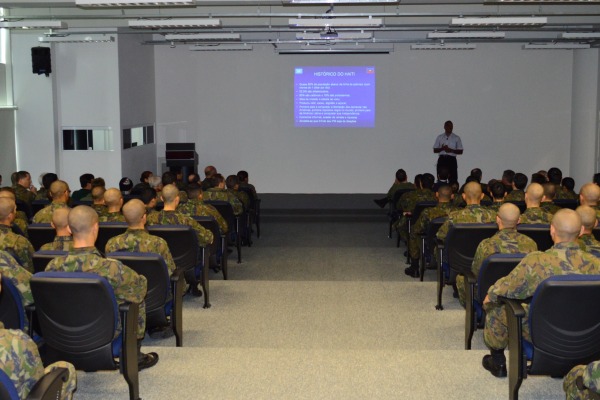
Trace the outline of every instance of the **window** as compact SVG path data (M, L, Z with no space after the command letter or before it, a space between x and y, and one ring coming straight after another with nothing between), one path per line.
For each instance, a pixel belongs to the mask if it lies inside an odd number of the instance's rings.
M123 129L123 149L127 149L147 144L151 144L154 143L154 125L145 125L147 126L136 127Z
M62 132L63 146L63 150L92 150L97 151L108 150L112 150L111 132L109 128L63 128Z

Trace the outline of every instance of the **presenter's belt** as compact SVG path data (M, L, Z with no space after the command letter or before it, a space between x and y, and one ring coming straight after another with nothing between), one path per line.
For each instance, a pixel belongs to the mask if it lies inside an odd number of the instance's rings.
M439 155L439 158L444 159L455 159L456 157L457 156L447 155Z

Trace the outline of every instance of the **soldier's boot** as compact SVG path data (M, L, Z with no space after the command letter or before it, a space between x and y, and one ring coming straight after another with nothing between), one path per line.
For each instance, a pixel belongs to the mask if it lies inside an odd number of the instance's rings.
M418 278L420 276L419 271L419 260L418 258L416 259L411 259L411 263L410 267L405 268L405 274L414 278Z
M490 355L483 356L482 363L483 367L490 372L493 376L501 378L502 377L507 377L506 358L504 354L504 350L498 350L492 349Z
M137 343L138 363L138 370L146 369L152 367L158 363L159 357L157 353L153 352L149 353L145 353L141 352L142 339L138 339Z
M380 199L375 199L373 200L380 208L384 208L388 202L389 201L387 197Z

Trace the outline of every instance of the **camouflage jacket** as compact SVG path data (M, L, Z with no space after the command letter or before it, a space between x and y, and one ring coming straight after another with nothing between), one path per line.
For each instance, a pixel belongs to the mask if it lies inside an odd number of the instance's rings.
M499 296L516 299L526 299L532 297L539 284L548 277L556 275L575 274L600 274L600 260L592 255L581 250L576 242L564 242L556 244L545 252L533 252L527 255L508 276L501 278L489 289L488 294L491 301L496 303Z
M469 205L462 209L453 211L448 214L448 219L440 228L437 233L437 238L443 241L446 237L450 227L455 223L495 223L496 213L478 204L476 205Z
M577 200L579 197L577 193L570 191L564 187L560 185L556 185L556 199L573 199Z
M525 193L524 191L519 189L515 189L505 197L505 201L524 201L525 199Z
M239 199L225 189L213 188L203 191L204 201L208 200L225 201L229 202L232 206L235 215L241 215L243 212L243 206Z
M15 191L15 196L17 200L20 200L28 204L31 204L34 199L35 201L36 194L25 188L19 184L18 184L13 187Z
M61 251L71 251L73 248L73 240L72 236L55 236L54 241L49 243L47 243L41 246L40 250L44 251L48 250Z
M404 212L410 212L414 211L417 203L427 201L436 201L435 193L429 189L419 189L403 194L400 198L396 207Z
M189 216L176 211L169 211L162 210L147 216L147 225L189 225L196 231L198 238L199 246L206 247L212 243L214 239L212 232L201 226L199 223Z
M591 363L586 366L583 372L583 382L585 386L591 390L596 393L600 393L600 361L596 361Z
M521 224L550 224L554 214L552 214L539 207L534 207L532 208L528 208L521 214L520 221Z
M176 267L167 243L165 240L157 236L151 235L146 229L128 229L125 233L122 234L109 239L105 249L107 254L112 252L123 251L133 252L154 253L162 256L168 268L170 275L175 271Z
M249 210L250 206L250 199L249 195L245 192L237 190L230 190L230 194L231 192L242 204L244 208L244 210Z
M41 187L37 192L37 193L34 200L50 200L49 196L49 193L47 189L43 187Z
M120 212L106 212L105 214L99 215L99 222L126 222L124 215Z
M492 204L488 206L486 206L486 208L493 212L497 214L497 211L498 213L500 207L504 204L503 200L502 202L492 202Z
M4 225L0 225L0 250L6 251L16 259L18 263L30 272L34 272L32 258L34 251L32 244L23 236L13 233L10 227Z
M477 276L484 260L489 256L493 254L500 254L529 253L537 250L537 245L534 240L527 236L516 231L516 229L501 229L490 238L482 240L478 246L472 263L472 271Z
M55 203L53 202L39 211L35 214L32 220L33 223L51 223L52 219L52 215L54 211L59 208L68 207L66 203Z
M583 234L578 238L578 242L580 246L581 249L588 252L593 252L597 254L600 253L600 241L596 240L593 234Z
M415 190L416 188L414 184L409 182L404 182L402 183L394 183L388 191L387 196L388 200L393 200L394 195L396 191L401 190Z
M28 223L25 221L21 219L16 218L13 222L13 225L18 227L26 238L28 238Z
M558 206L552 202L546 201L547 202L542 202L540 206L543 210L549 213L554 214L559 210L562 208Z
M239 184L240 188L249 188L252 193L254 198L256 199L258 198L256 190L254 186L254 185L247 183L241 183Z
M106 206L105 205L97 204L92 204L91 207L95 210L99 217L99 218L102 216L107 214L108 212L108 210Z
M4 251L0 251L0 274L4 277L10 280L13 285L17 288L21 295L23 306L29 305L33 303L33 298L30 287L30 282L32 274L24 268L20 266L14 258L8 253Z
M210 216L214 218L218 224L220 229L221 233L224 234L228 232L228 228L227 223L217 209L211 205L207 204L200 200L189 200L187 203L178 205L177 210L184 214L188 215L192 217L197 216Z
M427 208L423 210L423 211L417 220L411 231L416 235L424 234L426 230L429 223L434 219L441 217L445 217L454 209L451 203L447 202L448 203L439 203L434 207Z

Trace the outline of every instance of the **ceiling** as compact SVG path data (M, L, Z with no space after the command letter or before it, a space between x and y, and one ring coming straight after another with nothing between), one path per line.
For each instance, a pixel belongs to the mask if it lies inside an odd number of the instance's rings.
M145 43L154 45L195 44L205 44L205 40L192 39L179 41L166 40L164 35L176 33L239 33L239 42L250 44L271 44L275 47L299 47L326 45L329 49L336 45L352 44L364 47L391 46L395 43L479 43L483 42L504 43L579 43L588 44L592 47L600 47L600 38L577 39L562 39L561 32L600 32L600 2L575 2L555 3L543 1L533 2L524 1L498 4L498 0L410 0L384 4L318 4L306 5L288 4L277 1L216 0L208 1L197 0L192 7L137 7L83 8L75 6L75 1L40 0L0 1L0 7L4 7L4 20L9 21L54 19L64 21L69 27L65 30L40 30L40 35L55 36L95 33L153 33ZM378 27L360 28L343 27L330 29L334 34L305 40L299 39L297 35L304 33L325 33L326 28L304 28L290 27L289 20L299 18L303 20L310 19L370 18L382 18L382 25ZM533 17L547 17L547 24L540 26L487 26L458 27L450 25L452 18L467 17ZM179 18L206 18L219 19L222 26L215 28L187 28L133 29L129 27L129 20L171 20ZM427 38L427 33L466 32L505 32L504 38ZM368 38L344 40L340 37L354 32L371 33ZM213 38L209 44L213 46L232 42Z

